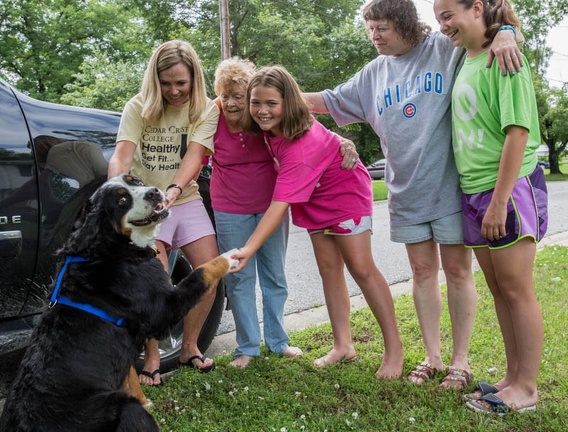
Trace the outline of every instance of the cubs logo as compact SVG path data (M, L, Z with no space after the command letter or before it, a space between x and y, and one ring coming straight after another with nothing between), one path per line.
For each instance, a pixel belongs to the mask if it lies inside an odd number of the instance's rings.
M411 118L415 116L416 112L416 106L412 103L406 103L408 104L404 105L403 110L402 109L403 115L407 118Z

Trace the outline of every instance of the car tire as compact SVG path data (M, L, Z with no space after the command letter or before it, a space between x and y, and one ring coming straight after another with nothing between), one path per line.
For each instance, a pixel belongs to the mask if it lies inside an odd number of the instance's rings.
M171 329L167 336L159 341L160 359L160 369L161 373L166 373L178 367L183 335L183 319ZM216 297L209 313L198 337L198 347L203 354L209 347L217 332L224 308L225 300L225 290L223 281L221 280L217 287ZM190 274L192 270L191 266L183 254L180 251L177 255L171 278L174 285L186 276ZM138 371L142 370L144 363L144 353L142 352L136 363L136 367Z

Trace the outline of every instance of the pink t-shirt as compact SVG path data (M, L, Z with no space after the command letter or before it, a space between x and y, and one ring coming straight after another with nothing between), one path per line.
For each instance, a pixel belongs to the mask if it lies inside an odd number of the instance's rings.
M222 110L214 138L214 144L215 152L211 159L213 168L210 186L210 193L213 209L223 212L237 214L253 214L265 212L270 205L276 179L276 172L274 168L274 163L268 152L262 135L250 135L243 132L234 133L229 131Z
M268 146L279 164L279 171L272 200L290 203L294 225L310 229L321 229L356 217L372 215L373 196L370 176L360 160L355 170L345 170L341 168L340 140L338 136L329 131L315 120L313 126L302 137L292 142L286 140L281 136L271 138L267 132L265 138Z

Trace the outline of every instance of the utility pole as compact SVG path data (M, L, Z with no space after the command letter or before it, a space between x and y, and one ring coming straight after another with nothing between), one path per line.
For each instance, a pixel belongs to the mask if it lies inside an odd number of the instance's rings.
M230 28L228 0L220 0L219 4L220 10L220 23L221 45L221 56L222 60L228 59L230 56Z

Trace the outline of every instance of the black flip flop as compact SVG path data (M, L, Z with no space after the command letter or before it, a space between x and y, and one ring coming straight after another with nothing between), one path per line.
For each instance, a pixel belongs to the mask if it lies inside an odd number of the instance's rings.
M200 360L203 364L208 359L203 355L199 356L197 355L189 358L187 362L183 362L179 361L179 366L183 366L195 369L202 373L207 373L211 371L215 368L215 364L214 362L209 366L201 368L200 368L193 363L194 360Z
M160 374L160 370L158 369L157 369L152 372L149 372L145 370L141 370L139 374L148 377L152 379L153 382L155 375ZM152 384L140 383L147 386L149 386L158 387L163 385L163 382L160 376L160 383L158 384Z
M479 381L478 383L478 387L471 393L464 395L465 400L476 400L480 397L474 394L477 392L481 392L481 397L491 394L498 393L499 391L497 388L485 381Z

